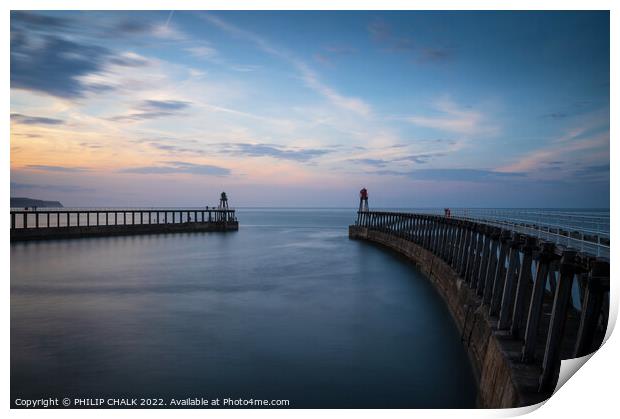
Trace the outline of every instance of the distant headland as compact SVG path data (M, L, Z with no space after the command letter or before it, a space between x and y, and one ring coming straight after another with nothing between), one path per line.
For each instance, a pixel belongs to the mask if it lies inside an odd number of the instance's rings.
M11 208L41 207L56 208L61 208L64 206L58 201L48 201L28 198L22 197L10 197L10 204Z

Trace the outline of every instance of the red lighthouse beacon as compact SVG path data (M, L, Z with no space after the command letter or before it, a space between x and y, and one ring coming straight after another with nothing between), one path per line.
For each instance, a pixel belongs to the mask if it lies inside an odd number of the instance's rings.
M363 212L362 211L366 212L369 210L368 205L368 192L366 188L362 188L360 191L360 197L359 212Z

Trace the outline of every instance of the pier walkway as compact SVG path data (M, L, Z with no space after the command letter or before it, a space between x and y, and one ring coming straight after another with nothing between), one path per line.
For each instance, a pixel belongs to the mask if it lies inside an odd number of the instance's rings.
M120 235L216 231L234 231L239 229L234 209L211 209L202 208L45 208L34 210L18 209L12 208L10 212L11 218L11 224L10 235L11 241L18 241Z

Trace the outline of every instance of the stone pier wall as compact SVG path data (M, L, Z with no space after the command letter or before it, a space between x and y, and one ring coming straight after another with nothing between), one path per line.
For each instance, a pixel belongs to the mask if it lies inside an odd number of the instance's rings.
M358 226L349 226L349 238L364 240L386 247L402 255L415 264L435 286L447 305L460 332L479 386L478 405L483 408L504 408L531 405L544 400L551 395L551 391L539 392L540 366L520 362L521 343L511 337L510 333L498 330L495 326L497 319L491 319L481 300L452 267L430 251L411 241L382 232Z
M234 231L238 230L238 221L232 222L190 222L186 223L119 225L52 227L11 229L10 240L16 241L43 240L111 236L176 233L205 232L215 232Z

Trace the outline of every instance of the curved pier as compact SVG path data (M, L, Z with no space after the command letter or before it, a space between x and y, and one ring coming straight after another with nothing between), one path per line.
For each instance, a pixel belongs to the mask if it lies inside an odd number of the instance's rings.
M561 360L586 355L601 347L606 329L609 306L609 265L607 261L530 236L483 223L423 214L360 211L356 225L349 226L349 238L369 241L394 250L415 263L434 284L448 306L460 331L479 385L478 405L489 408L514 407L535 404L551 396L557 382Z

